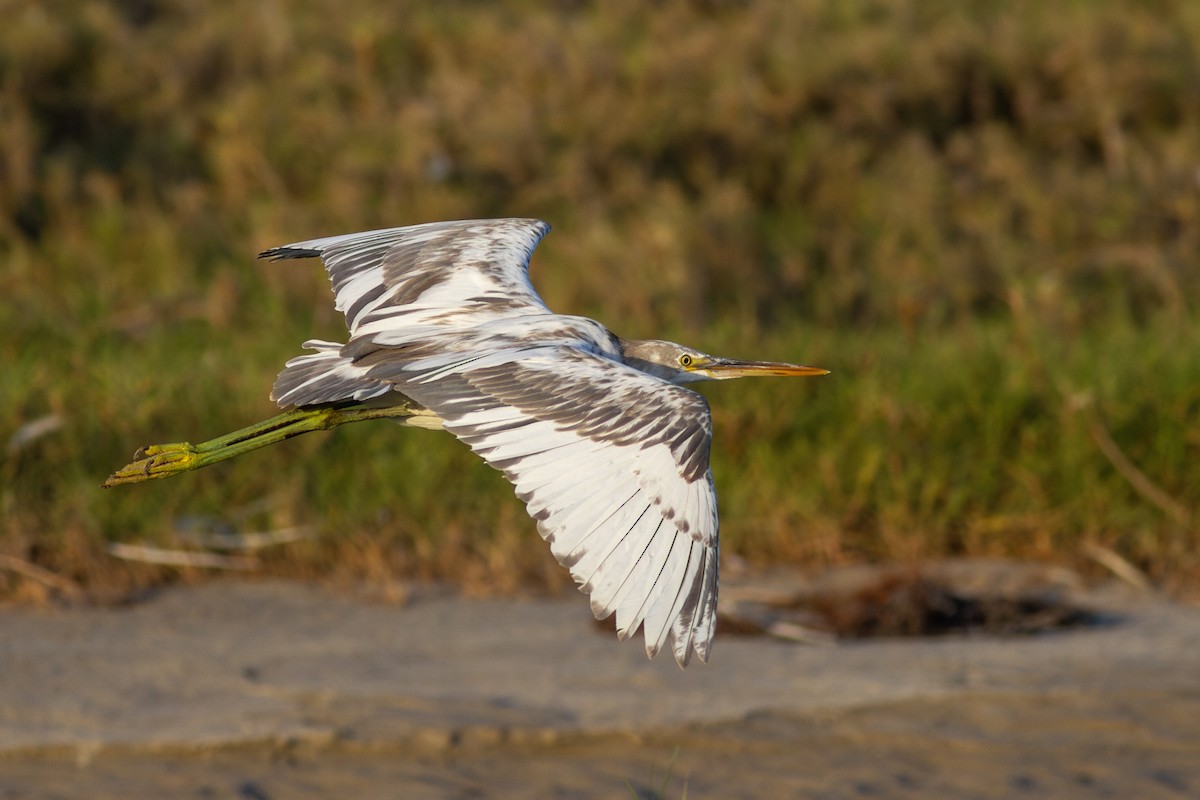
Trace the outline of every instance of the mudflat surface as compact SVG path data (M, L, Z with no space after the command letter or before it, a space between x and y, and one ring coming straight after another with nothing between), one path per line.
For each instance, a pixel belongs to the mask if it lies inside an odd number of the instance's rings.
M871 640L820 648L752 637L719 636L711 664L680 669L668 658L650 662L636 643L620 643L592 623L584 599L475 601L442 593L417 594L406 606L367 603L301 583L221 582L166 591L126 608L0 610L0 798L585 797L812 797L816 798L1021 797L1200 798L1200 610L1114 590L1088 598L1103 620L1100 625L1023 637Z

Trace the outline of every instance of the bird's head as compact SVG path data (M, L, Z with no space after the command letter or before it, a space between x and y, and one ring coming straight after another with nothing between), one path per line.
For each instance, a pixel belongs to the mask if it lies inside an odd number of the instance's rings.
M788 363L738 360L714 356L671 342L659 340L622 340L620 344L625 363L639 370L678 384L700 381L760 376L811 376L828 374L828 370Z

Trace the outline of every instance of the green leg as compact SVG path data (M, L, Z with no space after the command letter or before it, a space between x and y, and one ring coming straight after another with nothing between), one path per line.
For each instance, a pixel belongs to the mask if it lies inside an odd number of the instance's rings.
M292 409L270 419L196 445L187 442L153 445L140 449L134 456L134 461L115 472L102 484L103 488L167 477L213 464L298 435L315 431L328 430L347 423L374 419L410 417L422 413L421 409L403 404L389 407L343 406L326 405Z

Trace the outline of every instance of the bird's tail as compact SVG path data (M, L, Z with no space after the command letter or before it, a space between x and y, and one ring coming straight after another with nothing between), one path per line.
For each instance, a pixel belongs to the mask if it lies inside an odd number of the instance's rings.
M290 359L276 379L270 397L281 407L296 407L339 402L362 402L394 391L392 384L368 378L364 370L356 366L350 358L342 354L343 344L318 340L308 340L302 346L315 352Z

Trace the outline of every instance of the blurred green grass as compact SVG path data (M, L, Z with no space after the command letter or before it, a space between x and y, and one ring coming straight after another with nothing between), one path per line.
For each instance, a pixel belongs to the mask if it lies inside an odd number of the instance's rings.
M308 524L321 536L267 557L267 570L300 575L422 575L504 590L565 584L505 483L448 437L375 423L304 438L184 478L104 493L96 485L142 443L206 439L275 413L265 396L275 372L305 338L341 335L324 276L315 264L255 264L257 250L301 238L439 219L539 215L556 227L535 255L534 280L553 309L596 316L624 336L677 338L711 352L816 363L834 374L817 382L741 382L707 388L716 421L715 463L727 550L757 561L833 562L978 554L1080 561L1085 543L1106 545L1158 579L1194 584L1200 573L1200 314L1200 7L1186 2L1025 4L884 2L599 4L327 2L192 4L178 0L7 4L0 48L0 258L8 300L0 308L0 441L52 413L62 427L0 456L0 551L94 587L121 591L177 577L170 570L114 562L102 552L107 540L173 543L175 521L198 514L253 528ZM1096 442L1099 428L1170 503L1148 497ZM0 572L0 592L27 588L21 577Z

